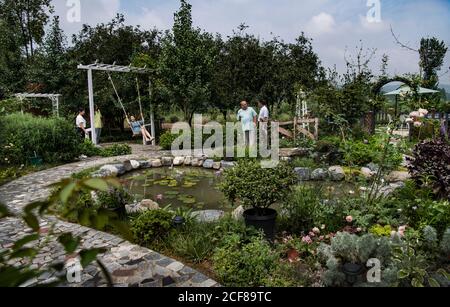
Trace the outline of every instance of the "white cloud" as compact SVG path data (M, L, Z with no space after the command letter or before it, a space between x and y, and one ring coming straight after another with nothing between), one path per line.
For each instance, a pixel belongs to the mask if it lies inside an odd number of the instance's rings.
M307 23L306 29L307 33L313 35L319 35L332 33L335 29L336 28L336 24L335 20L333 16L327 13L323 12L321 12L321 13L315 16L314 15L308 24Z

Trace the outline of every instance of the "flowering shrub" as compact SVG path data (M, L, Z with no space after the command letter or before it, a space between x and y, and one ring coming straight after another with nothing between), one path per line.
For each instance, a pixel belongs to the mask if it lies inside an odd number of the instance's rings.
M414 151L412 159L409 159L409 165L408 167L414 181L420 186L428 186L432 188L436 196L444 198L450 199L450 145L442 141L426 141L417 145Z

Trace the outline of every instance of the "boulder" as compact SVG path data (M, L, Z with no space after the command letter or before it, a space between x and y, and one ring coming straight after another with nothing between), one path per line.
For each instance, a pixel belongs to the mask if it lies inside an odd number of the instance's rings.
M373 178L372 177L376 174L368 168L366 167L362 167L360 171L362 176L367 179Z
M123 164L124 168L125 168L126 172L129 172L133 170L133 168L131 162L132 161L127 160L129 161L125 161Z
M160 159L156 159L152 161L152 166L153 168L157 168L162 167L162 163Z
M377 173L379 170L379 166L377 164L373 163L369 163L366 167L372 171L372 172Z
M119 171L115 166L111 165L106 165L102 167L101 167L98 173L102 175L101 177L113 177L118 176L119 172Z
M297 174L299 181L307 181L311 180L311 169L309 168L302 167L298 167L294 169L294 172Z
M243 213L244 215L245 210L243 206L239 206L239 207L235 209L232 213L232 217L236 220L240 220L244 219Z
M322 181L328 179L329 175L329 174L328 170L320 168L315 170L314 170L311 175L311 179L315 181Z
M185 160L185 158L183 157L175 157L173 160L173 165L176 166L180 166L184 164Z
M138 161L140 165L140 167L144 169L151 168L152 166L152 161Z
M173 158L171 157L163 157L161 160L163 166L172 166L173 162Z
M149 209L143 207L138 203L136 204L134 204L126 205L126 211L128 214L132 214L141 213Z
M301 148L283 148L285 149L280 149L280 157L300 157L305 156L307 155L309 151L307 149Z
M185 157L184 161L184 165L187 166L191 166L192 164L192 157L188 156L189 157Z
M392 183L382 188L378 191L378 197L384 196L385 197L389 196L390 195L396 191L398 189L405 187L405 183L403 182L395 182L397 183Z
M217 221L222 218L225 214L225 212L220 210L205 210L201 211L197 211L191 214L193 218L195 218L198 222L205 223L209 223Z
M214 162L213 165L213 169L216 170L220 170L221 168L221 163L219 162Z
M235 165L235 163L230 161L221 161L221 168L226 169L233 168Z
M345 172L343 168L339 166L333 166L328 169L332 181L341 181L345 179Z
M152 200L148 199L145 199L140 202L140 206L150 210L159 210L160 208L159 204Z
M210 169L212 169L214 164L214 160L210 159L206 159L208 160L205 160L203 164L203 168Z
M135 160L130 160L131 165L135 171L136 170L139 169L141 167L140 162L139 162Z
M195 167L199 166L200 161L201 160L197 158L193 158L191 159L191 163L190 165Z
M127 172L123 164L114 164L113 166L118 170L118 174L119 176L125 174Z
M410 179L411 179L411 175L408 172L404 171L393 171L388 175L387 180L390 182L404 182Z

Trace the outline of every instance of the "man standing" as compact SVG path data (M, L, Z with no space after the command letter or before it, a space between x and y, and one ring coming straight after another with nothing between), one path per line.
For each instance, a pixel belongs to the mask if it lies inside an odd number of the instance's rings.
M94 119L96 136L96 144L99 144L100 142L100 138L103 126L102 115L99 107L97 105L96 108Z
M268 110L266 102L260 99L259 104L260 111L258 119L260 130L260 140L264 142L265 143L267 143L268 130L269 114L269 110Z
M77 131L79 135L82 142L84 141L84 139L88 133L87 129L86 128L86 121L84 118L85 112L84 108L80 108L79 111L78 115L76 119L76 125Z
M241 108L238 113L237 120L242 122L242 128L244 135L245 146L252 146L254 143L254 135L255 129L257 125L257 114L255 110L253 108L249 107L247 102L242 100L241 104Z

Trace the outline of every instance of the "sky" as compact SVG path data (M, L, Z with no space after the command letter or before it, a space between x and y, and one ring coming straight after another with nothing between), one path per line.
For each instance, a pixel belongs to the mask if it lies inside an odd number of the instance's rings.
M324 67L336 67L340 73L345 72L345 57L354 54L361 42L366 49L376 48L376 54L371 63L371 67L375 72L379 72L382 54L388 54L390 58L389 67L389 74L418 73L418 53L400 47L394 40L391 34L391 26L402 42L417 50L422 37L435 36L444 41L450 46L450 0L189 0L193 7L193 19L195 25L209 32L221 34L226 37L243 22L249 26L247 32L257 35L264 40L276 36L288 42L292 41L303 32L312 39L315 52L319 55ZM52 0L56 12L61 18L61 24L68 37L79 31L84 23L92 25L110 20L118 13L124 14L127 24L138 25L146 29L158 28L162 30L170 29L173 23L173 14L179 7L179 0ZM450 72L446 73L450 66L450 50L448 51L442 71L441 84L450 85ZM80 18L73 18L73 7L80 3ZM367 18L369 10L371 18Z

